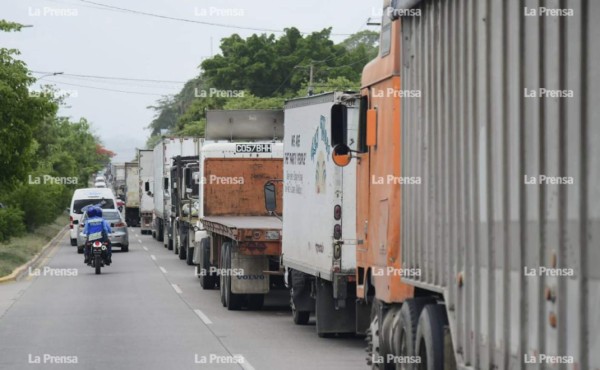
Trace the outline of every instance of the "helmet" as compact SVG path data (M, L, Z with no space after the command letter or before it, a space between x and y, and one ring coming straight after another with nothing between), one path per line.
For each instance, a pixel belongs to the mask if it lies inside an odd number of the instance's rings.
M87 211L87 212L89 218L96 217L101 217L102 213L102 211L96 206L90 206Z

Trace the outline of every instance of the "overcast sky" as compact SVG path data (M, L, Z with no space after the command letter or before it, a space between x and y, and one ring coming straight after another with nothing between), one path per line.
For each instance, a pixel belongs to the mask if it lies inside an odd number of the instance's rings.
M62 72L66 75L43 77L36 86L51 83L64 92L72 93L59 113L77 119L84 117L92 122L94 132L98 134L107 148L118 153L113 162L121 162L133 159L136 148L143 148L150 131L146 129L155 114L146 108L162 96L177 93L186 81L198 74L198 66L202 59L219 52L220 39L236 33L246 37L259 31L254 31L163 19L117 10L110 10L91 3L102 4L165 16L244 27L279 30L293 25L306 33L333 26L333 33L350 34L366 29L375 29L366 25L367 18L375 15L382 4L382 0L314 0L292 1L258 0L65 0L0 0L0 18L34 26L17 33L0 33L0 46L19 49L30 70L44 72ZM68 74L168 81L175 82L148 82L67 76ZM332 37L337 43L347 36ZM102 90L120 90L124 92Z

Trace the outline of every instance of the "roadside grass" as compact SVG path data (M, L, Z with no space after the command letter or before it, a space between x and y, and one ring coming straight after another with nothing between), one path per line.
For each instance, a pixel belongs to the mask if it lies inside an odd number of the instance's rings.
M56 219L53 223L39 227L33 233L29 233L19 237L14 237L7 243L0 243L0 277L11 274L13 270L30 260L34 256L54 237L68 224L68 216L64 214Z

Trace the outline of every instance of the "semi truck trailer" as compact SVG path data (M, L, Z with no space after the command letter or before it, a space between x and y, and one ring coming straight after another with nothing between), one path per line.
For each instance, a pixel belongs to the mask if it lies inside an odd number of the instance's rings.
M153 162L154 158L152 150L138 150L139 174L139 181L138 185L139 189L139 214L141 233L144 234L152 234L152 218L154 206L152 194L153 194L154 180L154 167Z
M171 168L173 159L177 156L198 156L202 143L202 139L193 137L163 137L161 141L154 147L154 188L153 197L154 201L153 222L153 236L158 240L163 242L164 246L170 250L173 250L173 232L171 220L172 207L171 200Z
M341 166L357 162L357 208L356 212L357 266L356 270L358 326L367 329L368 364L374 368L463 369L600 369L600 323L596 309L600 299L600 159L599 90L600 76L596 63L600 48L593 38L600 33L600 2L578 1L543 3L524 1L415 0L384 2L379 55L363 69L357 151L344 142L333 148L333 160ZM541 5L555 9L559 16L537 13Z
M229 310L238 310L244 306L253 309L261 308L266 294L274 287L283 287L283 273L280 267L281 249L281 219L266 213L263 186L268 180L281 179L283 175L283 112L279 110L232 110L232 111L207 111L206 140L200 155L200 230L195 234L194 262L198 264L197 273L203 289L220 288L222 304ZM281 197L278 210L281 215Z
M320 337L338 333L356 333L355 305L356 295L356 237L355 220L356 198L356 161L343 168L335 166L331 158L332 143L340 139L332 137L332 125L341 123L340 116L347 116L345 122L348 126L344 131L352 149L356 150L356 142L360 94L335 92L291 100L285 103L284 112L285 129L284 142L283 214L282 261L285 267L287 284L290 288L293 322L299 325L307 325L311 314L315 314L317 332ZM266 187L265 199L277 189L274 182Z
M127 162L125 165L125 219L128 226L136 227L140 225L140 221L139 217L140 213L139 180L139 162Z

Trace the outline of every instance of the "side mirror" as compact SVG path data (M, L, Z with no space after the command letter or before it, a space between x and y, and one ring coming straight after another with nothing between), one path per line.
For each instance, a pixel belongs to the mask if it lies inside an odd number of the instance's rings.
M338 144L333 148L332 155L333 163L340 167L344 167L348 165L352 158L352 154L350 148L345 144Z
M268 212L274 212L276 209L276 188L274 183L272 182L267 182L264 186L265 203L265 207Z
M348 109L346 105L342 104L337 104L331 107L331 143L332 147L341 144L347 144L347 131Z

